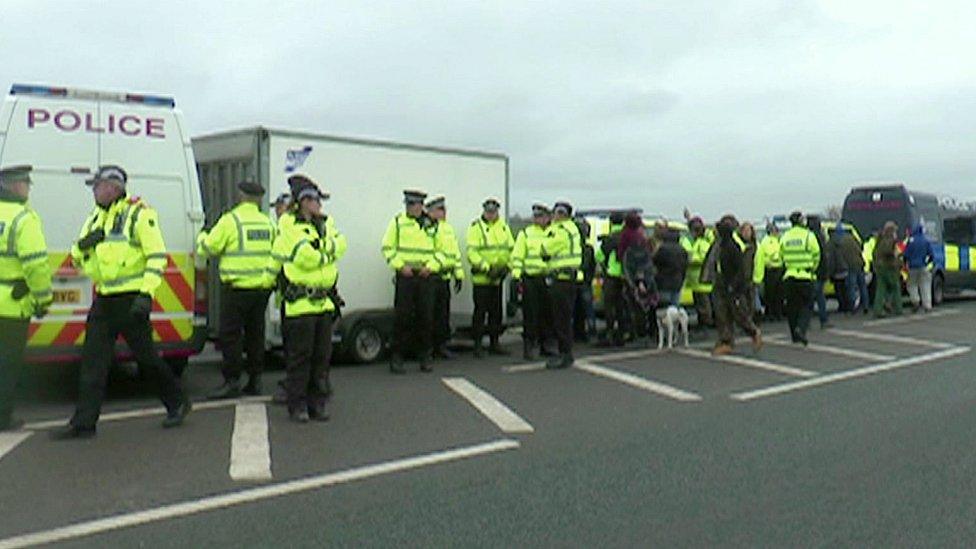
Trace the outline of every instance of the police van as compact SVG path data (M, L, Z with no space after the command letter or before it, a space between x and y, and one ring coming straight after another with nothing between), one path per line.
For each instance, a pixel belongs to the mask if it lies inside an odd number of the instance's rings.
M907 189L902 183L855 187L848 193L843 206L843 219L852 223L866 240L875 234L890 220L899 226L900 237L917 225L923 225L925 236L933 243L934 257L932 284L933 305L941 303L946 295L976 290L976 204L959 202L952 199Z
M86 316L94 295L93 283L72 266L69 252L94 204L91 188L84 184L100 165L115 164L123 167L129 175L128 195L140 197L157 211L168 254L163 282L155 297L151 319L157 347L166 359L181 370L188 357L202 350L206 335L206 272L194 269L194 237L203 225L203 214L196 168L187 127L172 98L129 93L102 92L58 87L13 84L0 109L0 166L28 164L33 166L30 202L43 221L53 274L54 303L47 317L31 320L27 350L29 361L68 362L80 360ZM116 352L119 360L131 358L127 348L120 342Z

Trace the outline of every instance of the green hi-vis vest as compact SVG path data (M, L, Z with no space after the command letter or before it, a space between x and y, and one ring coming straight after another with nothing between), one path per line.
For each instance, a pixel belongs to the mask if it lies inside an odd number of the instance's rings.
M242 202L230 211L224 214L209 233L202 231L197 240L197 253L202 256L220 257L219 272L221 281L236 288L245 289L270 289L275 282L269 275L272 247L276 230L270 218L260 211L257 204L250 202Z
M98 228L104 230L105 238L92 249L82 251L75 243L71 252L73 263L95 282L97 293L103 295L138 292L153 296L160 285L168 262L165 245L159 225L157 212L137 198L122 197L106 209L97 206L84 224L79 236L79 240Z
M524 276L541 276L547 274L547 264L542 258L542 246L547 234L547 229L534 224L525 228L518 234L511 254L510 265L513 278L518 280Z
M781 251L785 267L784 279L815 280L817 268L820 261L820 248L814 233L801 226L795 226L783 233L780 239Z
M469 225L466 238L467 255L471 268L473 285L496 285L500 284L500 279L489 277L489 271L493 268L507 268L510 262L515 240L507 223L500 218L490 223L480 217Z
M38 309L42 309L51 304L53 297L51 285L52 270L50 265L41 221L36 212L21 201L0 196L0 317L4 318L27 319ZM27 289L19 298L14 298L14 287L26 284Z
M436 250L436 225L427 218L412 218L404 212L397 215L389 224L382 241L382 252L389 266L395 271L399 271L405 266L409 266L415 269L420 269L425 267L433 273L440 273L440 264L435 256Z

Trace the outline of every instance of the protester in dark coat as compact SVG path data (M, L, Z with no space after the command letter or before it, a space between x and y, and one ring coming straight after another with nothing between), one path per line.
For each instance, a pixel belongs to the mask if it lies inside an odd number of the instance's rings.
M752 320L749 290L753 280L745 275L751 270L752 261L746 266L746 256L742 247L735 237L735 225L732 220L724 219L716 226L719 237L712 250L716 257L715 280L713 291L716 325L718 332L718 340L713 350L714 355L725 355L733 352L734 342L734 325L739 325L746 333L752 337L754 349L758 350L762 345L761 333Z
M823 254L830 268L829 277L834 285L835 293L839 306L839 312L849 312L852 308L846 283L849 273L849 267L843 252L843 242L846 231L842 223L838 223L836 227L830 232L830 236Z
M688 254L679 241L679 232L667 229L662 235L662 241L653 256L653 263L656 271L655 278L660 298L659 305L680 305L680 299L688 264Z

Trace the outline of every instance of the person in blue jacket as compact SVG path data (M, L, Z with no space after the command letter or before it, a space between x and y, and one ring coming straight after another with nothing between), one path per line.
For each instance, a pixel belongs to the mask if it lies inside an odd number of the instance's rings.
M915 312L930 312L932 308L932 269L934 261L934 251L931 241L925 236L923 225L917 224L909 238L903 254L904 260L908 268L908 273L907 289Z

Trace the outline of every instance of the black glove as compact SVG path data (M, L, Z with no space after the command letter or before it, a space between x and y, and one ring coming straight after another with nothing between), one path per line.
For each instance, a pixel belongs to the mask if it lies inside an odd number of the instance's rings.
M100 227L92 231L78 241L78 246L83 252L91 249L104 240L105 236L104 230Z
M455 294L459 294L461 292L462 286L462 280L456 278L453 282L453 286L454 292Z
M545 252L544 252L540 254L540 257L543 261L548 262L552 259L551 255Z
M43 318L48 314L49 306L47 305L39 306L41 305L36 305L34 309L33 316L39 320Z
M315 239L310 242L310 245L316 250L320 250L321 246L321 242L319 239Z
M24 279L19 279L13 282L11 292L10 294L14 301L18 301L28 295L30 291L29 287Z
M130 309L130 312L133 316L141 318L148 318L152 309L152 298L147 294L141 293L133 299Z

